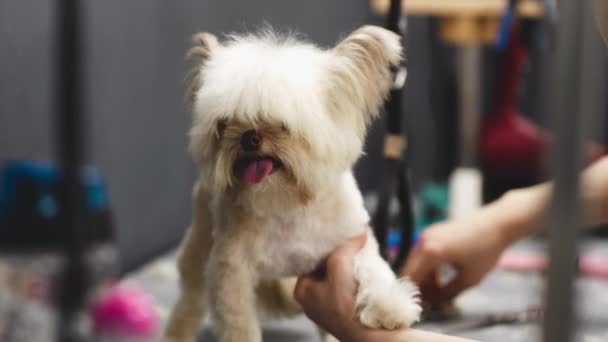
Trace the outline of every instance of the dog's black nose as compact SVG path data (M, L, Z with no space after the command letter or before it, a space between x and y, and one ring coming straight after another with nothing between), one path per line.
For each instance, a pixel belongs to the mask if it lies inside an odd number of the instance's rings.
M250 152L254 152L258 150L260 146L262 141L262 137L254 130L248 130L242 135L240 143L244 151Z

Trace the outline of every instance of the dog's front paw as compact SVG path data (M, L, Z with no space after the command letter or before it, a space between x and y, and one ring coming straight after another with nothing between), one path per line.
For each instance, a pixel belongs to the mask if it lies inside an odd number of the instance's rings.
M399 279L390 284L379 284L366 287L359 286L356 300L359 320L364 325L370 328L379 329L387 329L392 330L410 326L419 320L422 309L419 303L418 294L418 290L408 279Z

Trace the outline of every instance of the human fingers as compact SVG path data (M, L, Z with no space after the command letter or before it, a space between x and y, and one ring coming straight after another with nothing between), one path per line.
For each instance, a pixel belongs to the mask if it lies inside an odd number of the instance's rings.
M440 265L445 262L445 258L440 246L438 244L421 239L412 250L404 269L403 275L407 275L414 283L419 284L427 283L431 281L435 281L437 271Z
M350 239L341 245L333 252L329 256L326 263L326 270L327 276L331 282L338 280L342 280L346 278L352 278L353 268L353 261L354 257L361 249L365 244L367 240L367 230L365 233Z
M322 285L318 278L313 275L306 275L298 277L294 291L294 296L296 300L300 305L304 306L312 300L310 299L316 298L319 291L319 289Z
M479 280L467 274L463 273L459 273L453 280L446 285L440 288L438 298L441 303L451 302L454 299L465 290L478 284Z

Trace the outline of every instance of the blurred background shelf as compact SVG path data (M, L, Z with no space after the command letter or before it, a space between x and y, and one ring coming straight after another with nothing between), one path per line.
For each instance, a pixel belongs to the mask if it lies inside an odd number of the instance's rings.
M508 1L504 0L404 0L403 7L406 14L412 16L427 16L438 17L442 18L441 36L444 41L455 44L488 43L495 41L500 19L506 8ZM520 0L517 6L517 16L527 18L540 18L544 16L545 10L543 4L536 0ZM383 15L387 13L390 2L389 0L371 0L371 8L377 15Z
M409 15L455 16L461 15L468 16L478 16L499 17L504 11L507 4L507 0L403 0L403 10ZM541 2L536 0L521 0L517 7L518 15L524 17L542 17L544 14L544 8ZM376 14L383 15L387 13L390 4L390 0L371 0L372 8Z

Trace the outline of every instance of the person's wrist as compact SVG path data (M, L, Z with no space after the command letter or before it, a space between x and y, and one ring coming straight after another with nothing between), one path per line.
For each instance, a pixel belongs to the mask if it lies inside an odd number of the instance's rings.
M375 330L366 327L361 324L356 317L353 317L351 321L346 322L346 324L341 325L334 330L329 332L340 341L349 342L363 342L372 341L368 339L371 338L370 333L374 332Z
M544 183L530 188L510 190L505 194L498 201L496 209L499 216L498 222L500 222L498 229L501 235L502 240L507 246L527 236L536 230L541 223L542 215L546 208L551 191L551 185Z
M355 336L350 340L344 340L344 342L382 342L393 341L395 336L398 331L394 330L370 329L366 329L359 334Z
M529 227L532 223L532 211L537 203L532 199L533 193L527 189L521 190L516 189L507 192L498 200L496 208L498 219L495 220L498 239L498 243L505 248L529 234Z
M393 330L375 329L364 326L359 322L357 318L353 318L353 320L344 326L342 326L340 330L336 330L334 337L343 342L371 342L382 341L384 342L392 340L389 338L396 332Z

